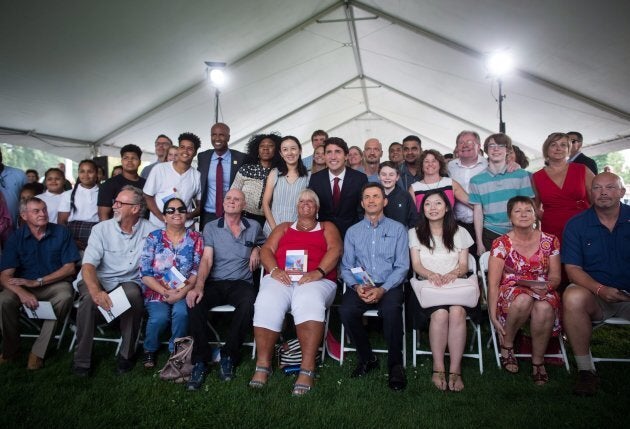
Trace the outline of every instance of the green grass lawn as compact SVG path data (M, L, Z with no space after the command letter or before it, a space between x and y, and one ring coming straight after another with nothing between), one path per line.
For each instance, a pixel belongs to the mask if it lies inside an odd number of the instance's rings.
M627 427L630 404L630 363L600 363L598 368L602 381L600 392L594 398L579 398L570 394L576 369L569 375L563 367L547 366L551 381L544 387L536 387L530 378L531 365L522 361L520 374L512 375L498 369L490 350L484 349L485 374L479 374L477 361L465 358L463 372L466 389L460 393L438 392L430 382L432 364L429 357L419 357L418 368L412 368L409 355L407 368L408 388L403 392L392 392L387 388L386 357L381 357L381 370L357 380L348 377L356 362L351 352L343 367L328 357L320 370L320 375L311 394L301 398L290 397L293 378L276 371L264 389L254 391L246 386L255 364L246 357L232 382L223 383L218 380L216 367L212 369L204 388L197 392L187 392L184 386L160 381L156 371L146 371L138 364L129 375L115 376L114 346L110 344L94 344L94 374L88 379L77 378L70 373L71 355L66 351L69 341L67 337L61 352L50 352L44 369L34 372L25 371L26 356L32 340L23 340L23 358L17 363L0 366L0 428L92 428L161 427L215 428L234 427L259 428L374 428L407 427L456 428L460 427L547 428L616 428ZM630 338L627 328L605 327L598 330L594 343L595 351L630 355ZM166 359L166 351L159 355L160 367ZM489 337L485 329L484 341ZM244 356L250 349L244 347Z

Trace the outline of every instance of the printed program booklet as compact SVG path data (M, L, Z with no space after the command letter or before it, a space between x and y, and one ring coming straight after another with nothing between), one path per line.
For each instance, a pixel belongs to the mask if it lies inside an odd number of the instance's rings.
M179 289L184 287L188 282L188 280L184 276L177 268L173 266L172 268L165 273L162 279L167 286L172 289Z
M299 281L303 275L303 274L307 272L307 262L308 256L307 251L303 250L286 250L285 271L290 277L292 281Z
M23 306L25 312L29 318L35 319L54 320L58 320L54 312L51 302L47 301L38 301L38 308L33 310L24 305Z
M358 283L358 284L365 285L373 287L377 287L376 286L373 280L367 272L361 267L354 267L356 268L351 268L351 271L355 279Z
M108 324L131 307L131 305L122 287L118 287L108 293L108 294L112 302L112 306L110 310L106 310L100 306L97 307L101 313L104 317Z

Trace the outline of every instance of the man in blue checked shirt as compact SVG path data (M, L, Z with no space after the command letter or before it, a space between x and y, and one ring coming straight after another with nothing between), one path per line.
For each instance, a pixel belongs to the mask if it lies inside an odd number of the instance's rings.
M402 284L405 280L409 267L408 233L403 225L384 216L383 211L387 201L383 187L378 183L367 183L362 187L361 204L365 211L364 219L349 228L344 239L344 255L342 261L342 277L347 286L339 312L342 322L357 350L359 359L358 364L350 377L362 377L380 365L372 350L367 333L362 324L362 315L367 310L376 308L383 319L384 335L388 345L389 388L400 391L406 387L406 379L402 364L403 328L402 314L403 296ZM350 269L361 267L369 274L376 286L358 283Z

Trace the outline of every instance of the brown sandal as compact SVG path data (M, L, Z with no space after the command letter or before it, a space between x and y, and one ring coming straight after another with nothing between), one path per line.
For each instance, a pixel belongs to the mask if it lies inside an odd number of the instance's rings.
M519 372L519 367L518 362L513 352L514 350L513 346L511 347L506 347L501 344L501 349L507 351L507 356L500 356L500 361L502 368L506 370L508 373L515 374ZM516 369L510 370L508 366L516 367Z
M547 373L546 372L544 373L540 372L540 367L544 368L544 362L539 364L534 364L532 361L532 367L537 369L536 370L532 375L533 380L536 385L538 386L542 386L546 384L548 382L549 378Z
M436 388L441 391L446 391L448 388L448 384L446 378L445 371L440 371L434 370L433 372L432 381Z

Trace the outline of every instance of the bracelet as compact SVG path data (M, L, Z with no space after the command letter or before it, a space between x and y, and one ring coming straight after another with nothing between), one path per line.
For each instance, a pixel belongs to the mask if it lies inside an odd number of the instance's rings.
M601 285L597 288L596 292L596 296L599 297L600 290L605 286L603 285Z
M276 267L272 268L269 274L271 277L272 275L275 270L279 269L279 267L278 266L274 266Z
M322 277L325 277L326 276L326 272L320 267L319 266L315 269L318 271L322 274Z

